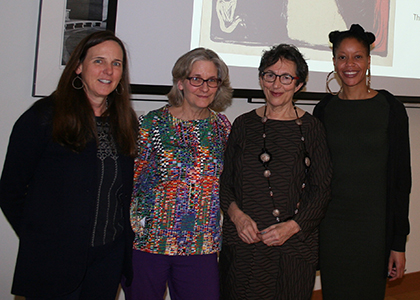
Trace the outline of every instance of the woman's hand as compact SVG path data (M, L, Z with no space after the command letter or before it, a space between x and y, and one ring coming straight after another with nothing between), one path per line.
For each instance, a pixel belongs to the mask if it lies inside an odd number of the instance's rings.
M235 202L232 202L229 207L228 212L230 218L235 225L237 230L238 234L242 241L248 244L256 243L260 241L260 239L258 236L258 229L256 224L254 220L250 216L246 214L239 208Z
M401 252L393 251L391 250L388 266L388 273L389 281L393 281L395 280L403 277L405 270L406 259L405 256L405 252Z
M262 242L268 246L280 246L284 244L287 240L295 234L300 231L300 226L293 220L289 220L291 221L284 222L277 224L271 226L262 231L258 235Z

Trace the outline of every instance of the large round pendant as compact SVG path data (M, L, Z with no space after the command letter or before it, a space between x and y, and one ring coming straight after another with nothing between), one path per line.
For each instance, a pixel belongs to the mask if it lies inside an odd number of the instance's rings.
M310 167L311 163L311 158L310 160L309 156L307 156L304 158L304 162L306 166L306 167Z
M280 215L280 211L278 209L274 209L272 212L273 216L275 217L279 217Z
M269 153L265 152L264 152L260 154L260 160L264 163L266 163L270 161L271 159L271 157Z

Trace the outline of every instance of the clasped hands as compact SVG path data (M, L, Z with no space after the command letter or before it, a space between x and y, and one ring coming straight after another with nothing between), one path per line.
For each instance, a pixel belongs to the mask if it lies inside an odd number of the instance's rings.
M238 234L242 241L248 244L257 243L261 241L268 246L280 246L284 244L287 240L295 234L300 231L299 225L293 220L291 220L272 225L265 229L259 232L257 225L253 219L242 211L237 207L236 203L233 202L229 208L228 212L231 219L235 225L237 230Z

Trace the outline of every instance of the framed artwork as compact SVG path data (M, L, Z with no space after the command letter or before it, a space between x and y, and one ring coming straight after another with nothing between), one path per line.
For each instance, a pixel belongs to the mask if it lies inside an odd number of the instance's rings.
M95 31L108 29L109 30L115 31L116 8L117 0L40 0L38 31L36 48L34 76L32 92L32 96L37 97L43 97L52 93L55 89L62 72L68 59L75 46L87 35Z
M299 94L299 99L315 101L321 98L324 93L316 88L325 86L324 67L331 62L331 51L325 37L331 29L345 30L351 22L363 24L366 30L373 32L376 36L375 46L372 52L377 70L388 71L395 62L394 56L402 51L400 43L394 43L396 32L396 0L356 0L352 2L345 0L321 0L329 9L330 18L325 18L327 11L323 10L318 14L313 14L310 0L278 1L276 7L260 7L259 1L215 0L190 0L182 3L192 11L191 22L189 18L182 18L183 37L188 40L175 45L184 50L201 46L223 54L222 58L232 69L232 78L238 78L251 70L247 68L252 61L242 59L246 56L259 62L261 50L278 41L292 43L298 46L309 60L311 79L307 86L307 90ZM167 32L172 33L165 24L166 20L180 19L170 9L162 10L162 5L167 6L165 1L145 1L132 0L120 1L118 6L118 0L40 0L39 17L32 96L41 97L51 94L55 89L66 62L75 46L85 36L93 31L106 29L116 32L117 8L123 16L119 21L117 33L128 43L138 40L139 31L132 28L142 28L140 35L147 38L153 36L152 43L157 45L157 54L167 48L166 42L173 36L166 36ZM131 89L133 100L162 101L171 88L168 83L140 80L132 82ZM415 72L416 68L399 68L405 73L400 78L393 74L380 76L382 85L399 91L406 84L407 80L414 81L418 80L415 73L412 80L405 77L408 71ZM241 84L234 89L234 98L246 98L251 101L262 97L260 89L253 87L252 83L245 85ZM300 20L311 20L315 25L317 15L332 22L327 24L323 22L316 34L311 34ZM405 96L404 90L396 93L402 102L418 102L418 96ZM138 51L143 58L142 46L133 48L132 54ZM150 58L145 65L153 64L154 60ZM407 8L401 15L406 15L411 9ZM398 30L406 31L405 26L401 25ZM144 69L142 65L130 71ZM136 65L138 60L133 59L132 64ZM271 34L267 33L269 29L275 30ZM147 44L149 40L139 39ZM169 11L169 16L161 13ZM166 65L172 65L174 60Z

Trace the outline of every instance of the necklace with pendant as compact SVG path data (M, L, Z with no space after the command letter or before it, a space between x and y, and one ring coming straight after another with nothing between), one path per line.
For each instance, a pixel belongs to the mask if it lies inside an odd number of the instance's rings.
M311 164L311 160L308 153L306 149L305 140L303 134L302 125L302 121L298 115L296 106L294 106L294 110L296 115L296 119L295 122L299 127L301 138L300 138L302 146L304 160L303 161L305 169L305 179L301 186L301 190L298 201L296 207L292 216L286 219L282 220L280 217L281 213L279 209L275 206L274 193L271 184L270 179L272 174L269 168L269 164L272 159L272 155L271 154L266 147L266 139L267 135L266 130L266 124L268 120L266 115L267 107L265 105L264 114L261 120L263 124L263 147L261 152L259 155L259 159L264 167L263 175L267 179L270 198L271 198L273 206L272 214L277 222L284 222L288 220L293 218L299 212L299 208L303 192L305 188L309 170Z

